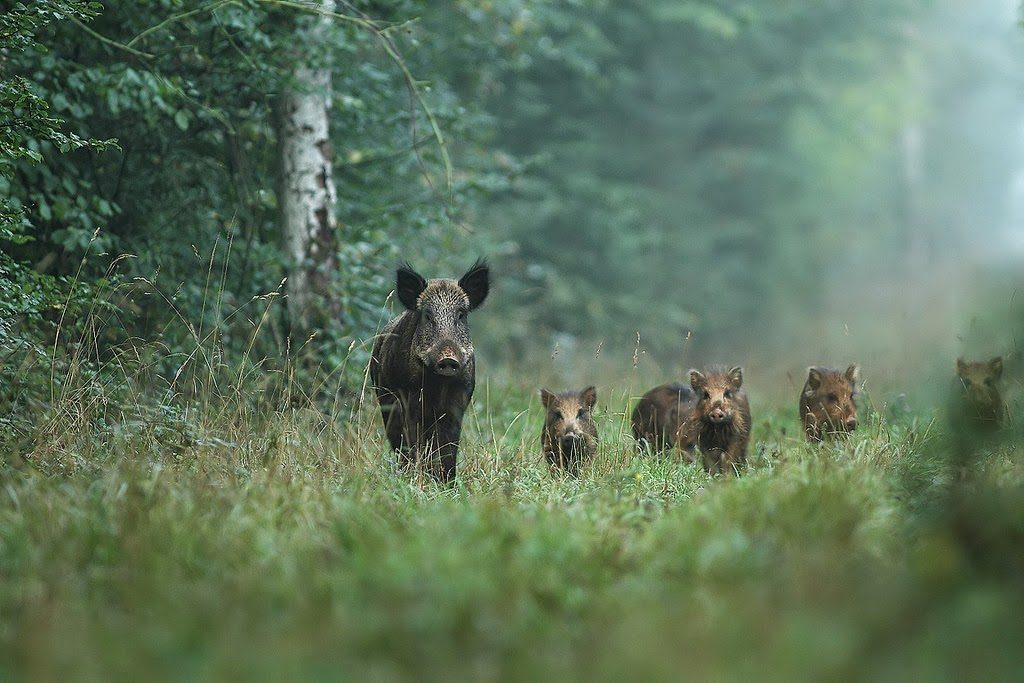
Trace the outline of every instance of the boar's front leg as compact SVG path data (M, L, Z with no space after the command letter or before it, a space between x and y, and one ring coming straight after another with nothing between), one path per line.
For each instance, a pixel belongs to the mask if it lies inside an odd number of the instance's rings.
M692 417L686 417L680 421L679 425L672 435L672 444L678 451L683 461L688 464L696 461L697 453L697 444L699 437L700 426L698 421Z
M701 450L705 470L710 473L721 473L726 475L737 474L739 468L745 463L746 455L746 444L741 441L734 441L725 448L714 447Z
M818 423L817 418L812 413L808 412L808 414L804 416L805 431L809 440L816 443L819 443L823 441L823 436L821 427Z
M399 454L399 462L404 467L414 464L422 457L424 450L424 433L422 401L415 394L411 395L403 392L400 396L400 413L393 422L396 434L400 444L396 449ZM392 434L389 430L389 439Z
M445 415L437 420L433 438L431 464L431 473L443 483L450 483L455 476L462 421L461 416Z
M708 448L706 449L701 449L701 453L703 462L704 469L709 473L721 473L725 452L719 448Z
M738 469L745 464L746 460L747 440L742 438L736 438L730 443L721 456L722 471L728 474L738 474Z
M412 443L407 439L406 426L408 411L407 407L408 403L401 394L384 389L378 389L377 394L386 435L391 448L399 453L404 463L409 460L409 450Z

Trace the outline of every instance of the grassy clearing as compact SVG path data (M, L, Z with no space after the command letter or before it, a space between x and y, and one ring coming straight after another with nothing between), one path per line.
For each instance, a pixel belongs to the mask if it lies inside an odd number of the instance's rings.
M959 482L945 463L941 438L922 421L884 422L877 414L847 443L815 449L795 439L792 412L758 410L751 472L738 479L709 478L695 465L637 455L624 423L625 396L600 413L602 444L597 460L577 479L552 476L539 455L540 408L532 392L494 387L479 393L467 426L457 488L446 489L395 471L369 405L347 422L305 410L198 421L190 432L156 420L112 427L40 430L34 446L7 460L0 484L0 641L3 677L318 678L510 678L845 677L1012 678L1023 664L1024 451L1013 441L978 454L970 476Z

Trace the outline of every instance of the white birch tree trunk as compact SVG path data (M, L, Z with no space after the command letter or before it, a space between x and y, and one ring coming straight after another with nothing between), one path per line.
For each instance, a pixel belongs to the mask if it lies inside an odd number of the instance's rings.
M293 75L294 86L282 93L278 136L280 148L281 176L281 212L283 242L291 266L286 287L287 303L293 338L308 336L314 326L329 315L337 315L338 307L330 286L338 269L336 232L337 224L336 209L337 199L333 176L328 116L330 103L331 74L329 68L311 67L300 57ZM327 39L331 18L320 15L310 27L296 35L305 55L314 54ZM319 7L326 11L335 11L335 0L319 0Z

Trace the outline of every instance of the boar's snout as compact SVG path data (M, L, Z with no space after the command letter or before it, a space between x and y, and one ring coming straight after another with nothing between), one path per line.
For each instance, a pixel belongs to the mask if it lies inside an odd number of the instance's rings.
M573 425L565 429L561 437L562 442L567 444L582 438L583 434L577 426Z
M709 411L708 418L712 423L722 423L728 420L728 416L725 410L721 407L716 406Z
M846 430L851 431L855 430L857 426L857 419L854 415L846 418L844 425L845 425Z
M427 365L435 374L448 377L457 375L466 365L465 353L453 343L441 343L427 353Z
M455 375L461 368L461 364L453 358L444 358L439 360L436 367L436 373L440 375L449 376Z

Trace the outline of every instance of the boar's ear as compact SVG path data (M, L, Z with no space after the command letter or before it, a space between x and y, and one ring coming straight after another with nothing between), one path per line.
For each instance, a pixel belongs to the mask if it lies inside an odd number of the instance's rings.
M849 381L851 385L855 384L859 379L859 375L860 373L858 364L852 364L846 369L845 376Z
M579 397L582 402L588 409L592 409L596 403L597 395L595 386L590 386L579 392Z
M702 390L706 385L707 379L705 375L696 369L690 369L689 374L691 387L695 390Z
M1003 370L1003 360L1001 356L998 356L991 359L988 364L990 371L995 379L999 379L1001 377Z
M958 357L956 362L957 372L958 375L963 375L967 369L967 365L962 357Z
M398 298L405 307L410 310L416 310L419 295L423 292L427 285L425 279L411 268L408 263L404 263L397 269L396 280L396 293Z
M823 377L819 369L815 367L809 367L808 372L807 385L813 390L817 390L821 385Z
M542 404L545 408L549 408L551 404L555 397L553 393L545 388L540 389L540 396Z
M484 259L478 259L470 269L462 276L458 282L459 286L463 289L469 298L470 310L473 310L483 303L487 296L489 291L489 267Z
M728 375L734 389L738 389L742 386L743 380L743 371L742 367L737 366L730 369Z

